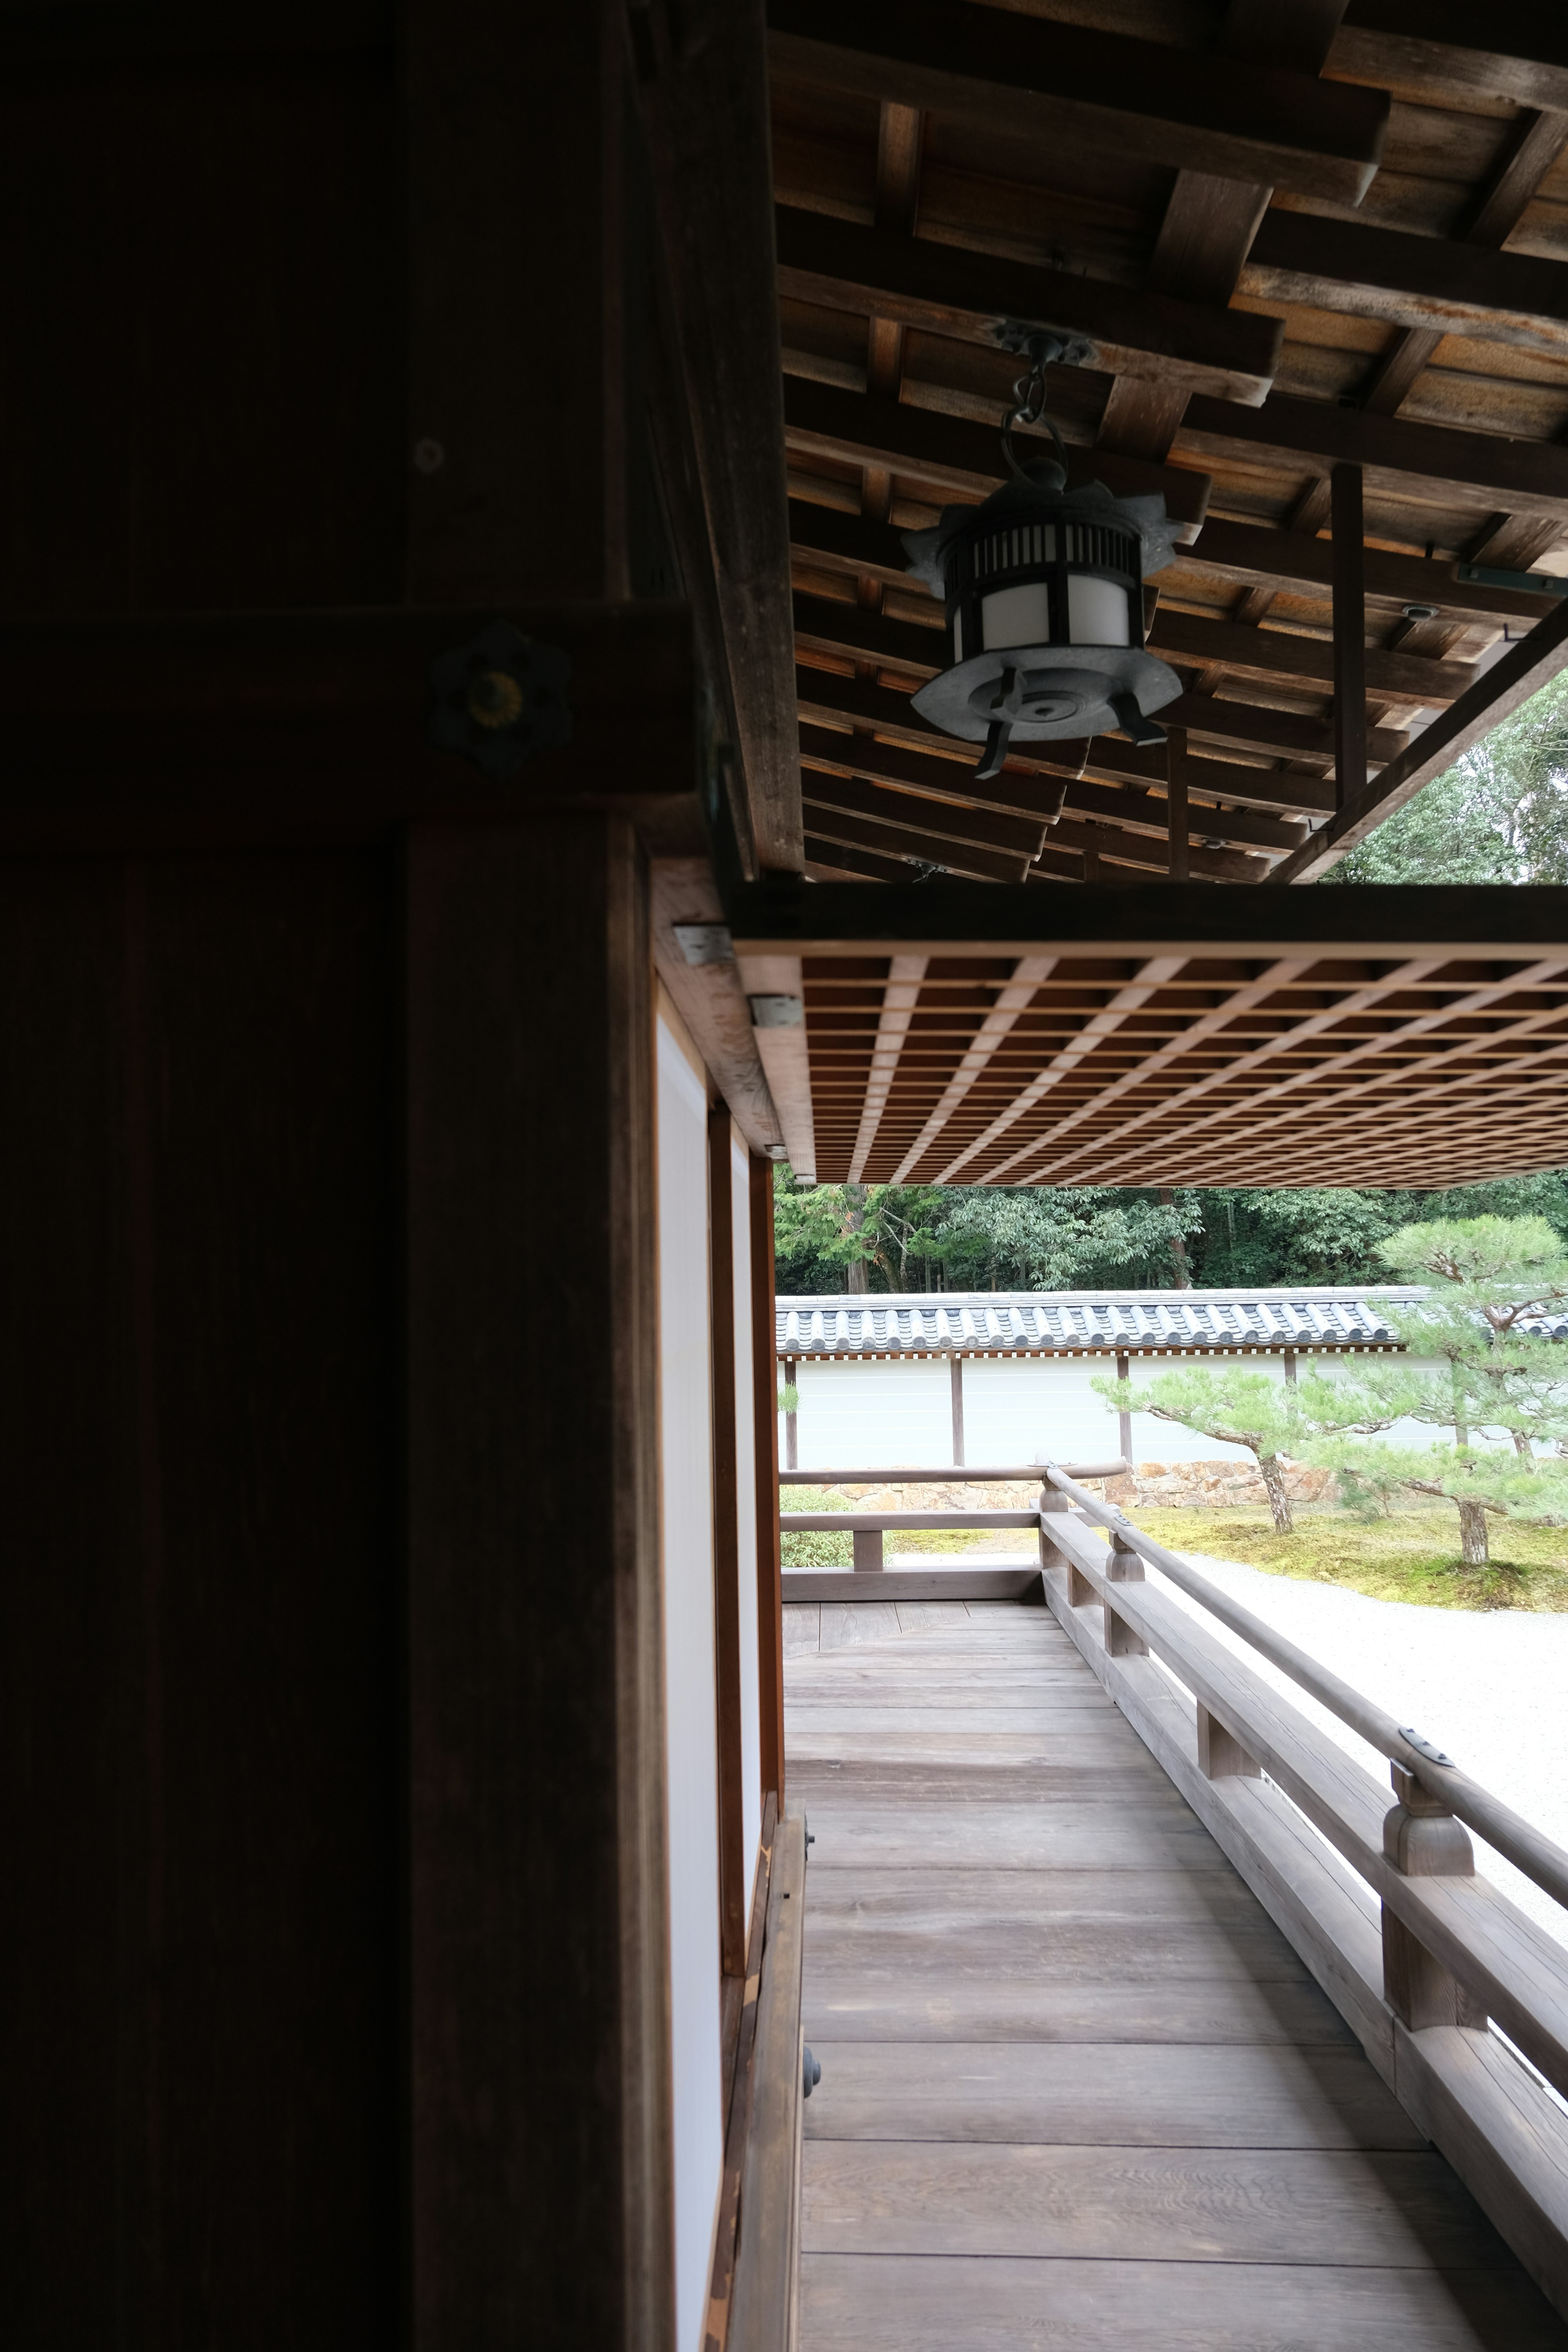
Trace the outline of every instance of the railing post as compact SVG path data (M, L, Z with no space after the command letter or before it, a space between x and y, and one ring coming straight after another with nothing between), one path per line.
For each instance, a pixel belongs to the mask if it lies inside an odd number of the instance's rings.
M1113 1656L1147 1655L1147 1643L1117 1614L1109 1601L1104 1603L1104 1635L1107 1653ZM1113 1583L1145 1581L1145 1570L1141 1557L1112 1530L1106 1572L1108 1580Z
M1075 1608L1095 1599L1094 1591L1068 1557L1049 1536L1046 1523L1050 1517L1062 1514L1071 1515L1072 1506L1068 1499L1043 1481L1038 1501L1041 1517L1040 1539L1040 1556L1042 1570L1053 1567L1065 1567L1067 1570L1068 1605Z
M1381 1910L1385 2000L1404 2024L1413 2031L1430 2026L1486 2025L1487 2018L1468 1990L1384 1902ZM1385 1815L1383 1830L1384 1857L1406 1876L1474 1876L1473 1851L1468 1834L1446 1804L1401 1765L1391 1762L1391 1781L1398 1801Z
M1199 1701L1196 1710L1197 1748L1200 1769L1210 1780L1232 1777L1262 1777L1260 1766L1228 1730Z
M853 1568L856 1572L881 1571L884 1568L884 1533L880 1528L866 1529L852 1529Z

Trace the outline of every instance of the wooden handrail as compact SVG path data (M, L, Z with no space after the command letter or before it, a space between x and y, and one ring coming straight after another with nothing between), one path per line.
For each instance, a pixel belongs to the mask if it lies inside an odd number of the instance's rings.
M1043 1466L1037 1463L1026 1465L990 1467L967 1465L845 1469L832 1468L779 1470L779 1486L903 1485L921 1483L980 1483L1037 1482L1043 1477ZM1068 1475L1077 1479L1102 1479L1128 1474L1131 1465L1124 1457L1062 1465Z
M1173 1553L1138 1528L1119 1510L1087 1492L1066 1467L1047 1465L1043 1473L1049 1486L1068 1496L1087 1517L1106 1528L1280 1669L1392 1762L1398 1765L1556 1901L1568 1908L1568 1853L1451 1762L1441 1762L1412 1744L1405 1727Z
M1568 2305L1568 1948L1476 1871L1461 1815L1553 1895L1568 1857L1466 1776L1413 1747L1408 1731L1060 1470L1049 1471L1039 1522L1045 1601L1093 1672L1322 1987L1421 2131L1438 2146L1560 2313ZM1160 1585L1144 1580L1145 1560L1389 1758L1394 1803L1372 1773Z
M942 1511L895 1511L879 1513L841 1512L780 1512L780 1527L785 1531L882 1531L908 1529L1037 1528L1039 1517L1038 1510L951 1510Z

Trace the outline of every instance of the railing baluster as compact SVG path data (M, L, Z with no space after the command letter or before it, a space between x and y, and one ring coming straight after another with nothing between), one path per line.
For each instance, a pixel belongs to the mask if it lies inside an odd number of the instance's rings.
M1107 1652L1113 1656L1148 1655L1148 1645L1106 1601L1104 1605L1104 1634ZM1145 1581L1144 1563L1136 1551L1113 1532L1105 1572L1110 1583Z
M1381 1910L1385 1999L1404 2023L1412 2030L1432 2026L1486 2025L1487 2018L1459 1980L1384 1903ZM1447 1806L1400 1764L1390 1763L1391 1782L1398 1801L1386 1813L1382 1832L1384 1858L1405 1876L1473 1877L1474 1853L1468 1833Z
M1235 1777L1262 1778L1261 1768L1231 1732L1200 1702L1197 1706L1197 1748L1199 1765L1205 1777L1211 1780Z

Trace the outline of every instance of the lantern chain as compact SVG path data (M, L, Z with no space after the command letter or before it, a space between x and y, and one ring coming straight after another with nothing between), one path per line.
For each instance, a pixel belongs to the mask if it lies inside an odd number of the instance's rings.
M1063 357L1067 348L1060 336L1038 331L1024 340L1021 347L1031 363L1027 371L1017 378L1013 388L1013 404L1003 418L1001 432L1002 447L1014 478L1023 480L1033 478L1026 465L1020 461L1012 443L1014 426L1044 425L1053 443L1065 477L1068 458L1060 434L1047 412L1047 369L1051 362Z

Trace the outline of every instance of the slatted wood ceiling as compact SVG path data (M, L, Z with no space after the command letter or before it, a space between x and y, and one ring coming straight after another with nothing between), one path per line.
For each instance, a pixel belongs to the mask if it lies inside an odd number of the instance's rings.
M1406 790L1414 760L1393 768L1419 714L1447 712L1487 671L1500 646L1561 610L1542 595L1459 582L1458 564L1568 572L1568 37L1556 15L1506 0L1483 11L1375 0L1027 0L1004 7L862 0L773 0L773 131L808 875L900 880L916 865L985 880L1136 880L1169 871L1167 782L1187 789L1186 870L1198 880L1311 879L1326 864L1334 803L1328 468L1337 460L1364 467L1368 766ZM1018 365L989 334L1005 311L1082 330L1094 364L1051 370L1053 408L1080 470L1126 490L1161 488L1187 541L1161 578L1150 643L1183 677L1168 758L1105 736L1085 745L1032 746L987 787L968 782L974 755L915 719L907 697L945 660L940 607L905 574L898 534L1003 479L995 425Z

